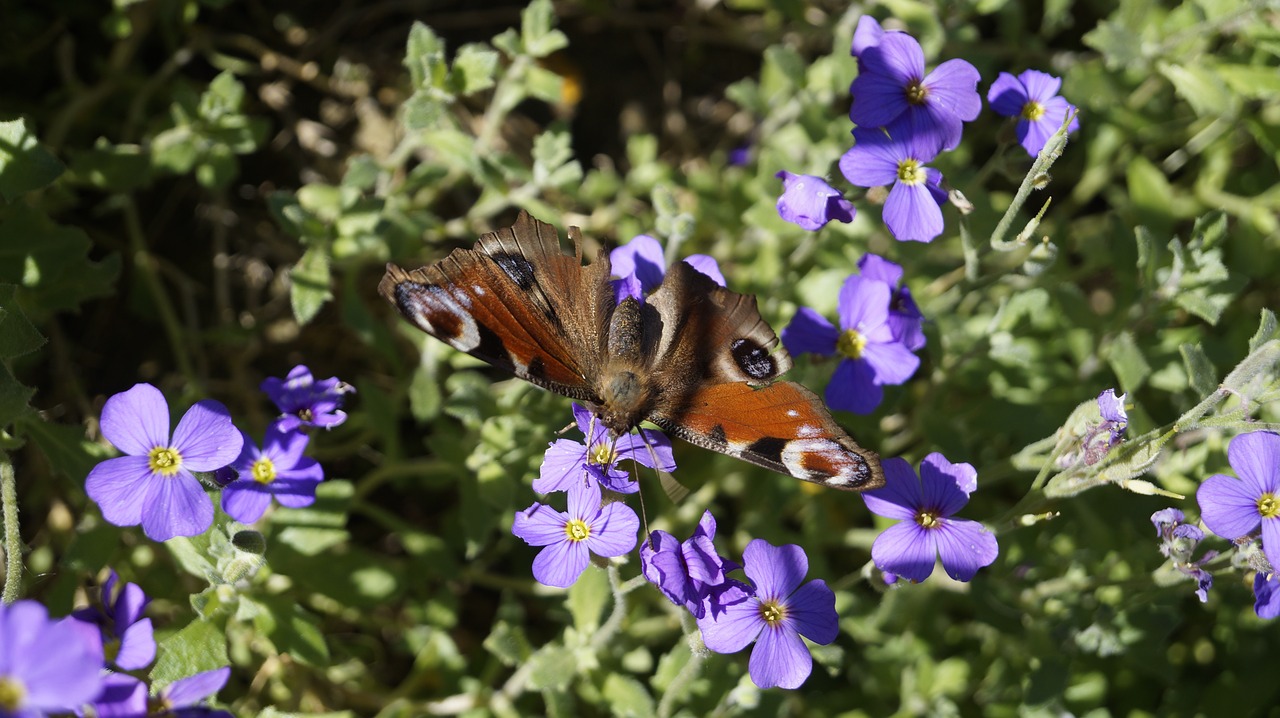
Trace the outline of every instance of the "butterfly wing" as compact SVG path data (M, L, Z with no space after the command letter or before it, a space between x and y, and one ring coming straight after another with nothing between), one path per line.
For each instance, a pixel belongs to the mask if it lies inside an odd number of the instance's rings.
M530 382L569 397L585 401L595 401L590 381L602 358L602 338L613 300L607 255L584 267L579 246L576 257L564 254L555 228L522 212L514 226L483 235L472 249L458 249L433 265L409 271L390 263L378 289L415 326L456 348ZM570 235L579 242L575 229Z
M778 379L793 363L768 324L760 317L754 298L727 290L680 261L668 272L663 284L648 300L662 318L663 337L655 364L664 391L648 419L686 441L803 480L845 490L869 490L883 485L884 479L878 455L859 446L833 419L819 398L801 385Z

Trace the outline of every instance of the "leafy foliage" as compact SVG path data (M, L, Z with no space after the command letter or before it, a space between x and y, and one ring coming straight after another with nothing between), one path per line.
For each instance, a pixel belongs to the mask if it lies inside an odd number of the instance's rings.
M538 1L490 10L272 9L236 0L158 0L113 5L20 3L5 20L0 97L0 443L15 471L18 505L5 547L27 546L7 585L65 615L82 587L110 565L149 593L162 649L149 675L154 687L230 662L234 676L219 698L238 715L709 715L1189 713L1202 704L1243 716L1276 704L1271 653L1280 629L1253 614L1250 565L1226 553L1206 566L1218 579L1206 605L1161 556L1148 516L1169 505L1197 515L1193 494L1205 476L1228 471L1227 440L1243 431L1280 430L1276 271L1280 271L1280 44L1265 2L1011 3L698 3L619 14L599 3ZM374 292L385 261L423 265L509 221L520 208L562 228L576 224L595 246L651 233L676 257L711 253L735 290L753 293L776 330L803 305L833 317L839 285L867 251L897 262L927 321L922 368L871 416L837 416L864 445L915 464L933 450L978 467L979 485L964 513L998 534L1001 557L967 585L941 580L887 589L868 561L881 522L854 495L818 491L711 452L678 446L676 476L691 492L676 503L642 474L648 527L686 536L708 507L720 518L719 546L738 557L751 538L801 545L836 595L841 636L815 652L815 672L800 691L756 690L744 658L708 655L692 623L642 580L635 555L586 574L567 592L539 588L529 573L534 551L509 533L548 443L569 419L568 402L501 375L406 325ZM88 469L111 453L96 428L104 398L146 380L167 393L175 415L200 398L217 398L254 437L273 416L257 387L299 362L355 385L348 423L312 438L328 478L311 508L275 510L250 529L220 514L208 535L153 544L137 530L109 527L82 490ZM943 236L929 244L894 242L880 218L881 195L843 184L834 163L849 146L850 40L862 12L919 37L930 63L963 56L981 71L983 94L998 72L1037 68L1064 78L1061 94L1080 109L1080 131L1029 160L1005 120L985 108L957 150L937 160L954 191ZM859 208L855 221L808 233L778 217L779 169L825 177ZM1110 386L1128 395L1129 437L1094 464L1070 459L1097 418L1096 395ZM835 363L804 359L789 377L821 392Z

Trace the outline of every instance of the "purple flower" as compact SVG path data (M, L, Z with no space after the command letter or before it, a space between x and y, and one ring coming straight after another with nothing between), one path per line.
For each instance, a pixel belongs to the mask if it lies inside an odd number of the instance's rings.
M1197 582L1196 593L1202 603L1207 601L1207 595L1213 584L1212 575L1202 566L1218 556L1219 551L1206 551L1199 560L1192 560L1192 555L1204 536L1203 532L1196 526L1184 523L1185 515L1177 508L1169 508L1152 513L1151 520L1157 531L1157 535L1162 539L1160 550L1163 555L1171 560L1174 567L1183 574Z
M1068 112L1073 112L1077 109L1057 94L1062 80L1046 73L1034 70L1027 70L1016 77L1006 72L1001 72L989 90L988 101L995 112L1001 115L1018 118L1016 129L1017 138L1027 152L1033 157L1038 155L1050 137L1060 129ZM1077 118L1073 116L1067 132L1077 131L1079 124Z
M773 546L761 538L749 542L744 552L745 572L754 585L755 595L727 607L721 615L707 615L697 621L707 649L719 653L735 653L756 640L749 663L749 672L753 682L760 688L780 687L793 690L803 684L812 670L812 658L801 636L821 645L832 643L838 633L834 592L820 579L800 586L808 570L807 555L796 545Z
M563 513L543 504L536 503L515 515L512 532L531 546L546 546L533 561L533 575L539 582L549 586L565 588L571 586L588 566L590 553L605 557L620 556L635 548L639 520L634 511L619 501L601 506L601 489L593 482L582 490L568 492L568 511Z
M944 226L941 208L948 196L941 188L942 174L937 170L926 166L940 151L935 137L909 132L906 125L900 122L884 129L854 129L855 145L842 156L839 165L844 176L854 185L865 187L892 185L882 211L885 222L896 240L929 242L942 233Z
M850 87L853 100L849 118L861 128L871 129L886 126L905 116L906 126L913 137L929 136L943 149L954 149L959 143L964 122L974 120L981 110L981 99L976 88L980 75L973 65L962 59L947 60L926 76L923 52L918 42L908 34L900 32L883 32L875 43L858 51L859 74ZM874 39L875 31L867 27L861 38L864 43Z
M833 408L864 414L870 413L881 403L883 396L882 385L902 384L916 371L920 360L894 336L889 318L890 286L884 282L852 274L844 283L838 300L839 330L813 309L802 306L782 333L782 343L791 354L811 353L827 356L838 354L844 356L834 373L825 393L826 402Z
M227 409L219 402L207 400L196 403L182 416L170 441L168 408L161 391L148 384L139 384L108 399L101 414L101 429L104 436L127 456L106 460L93 467L86 480L86 493L100 506L105 520L120 527L141 524L147 537L160 542L176 536L194 536L202 533L212 524L213 504L192 471L211 472L228 465L240 451L243 439L233 425Z
M62 713L75 711L98 695L103 685L102 667L103 657L92 642L86 642L75 620L50 621L46 608L35 601L21 600L8 605L0 602L0 716L19 718L35 718L50 713Z
M1228 459L1239 478L1218 474L1211 476L1202 483L1197 492L1202 521L1213 533L1235 541L1261 528L1262 551L1273 568L1280 568L1280 435L1268 432L1254 432L1239 435L1232 439L1228 448Z
M611 251L610 260L613 274L621 279L614 280L615 295L618 303L628 296L641 300L647 294L662 284L666 269L666 261L660 242L649 235L637 235L628 243ZM724 278L715 259L708 255L696 254L687 257L683 260L699 272L709 277L721 286L725 286Z
M776 177L783 179L785 189L777 202L777 210L782 219L795 224L808 231L816 231L833 219L847 224L853 220L855 212L853 205L823 179L812 175L798 175L784 170L776 173Z
M577 426L587 439L585 444L563 438L552 442L545 454L539 478L534 480L532 489L543 494L574 489L585 485L584 471L610 490L619 493L634 493L639 490L638 482L632 481L629 473L616 467L622 460L631 460L667 473L676 469L670 441L661 431L640 429L640 435L628 434L614 439L600 421L590 411L575 403L572 408Z
M148 687L143 681L124 673L107 673L104 677L102 691L91 701L97 718L141 718L148 715Z
M917 351L925 346L926 340L923 331L924 319L909 290L901 281L904 273L902 267L877 255L868 253L863 255L858 264L861 275L865 278L883 281L891 287L892 291L889 308L889 322L894 337L912 351Z
M1107 389L1098 395L1097 402L1102 422L1096 426L1092 426L1081 442L1085 465L1094 465L1122 441L1127 425L1127 414L1124 407L1124 402L1127 395L1116 395L1114 389ZM1064 457L1071 459L1071 464L1079 456L1074 452Z
M308 443L308 436L298 431L282 431L278 421L267 428L262 448L258 448L247 433L243 435L244 443L240 455L231 465L240 477L224 486L221 503L225 512L237 521L248 524L258 520L267 509L273 496L283 507L298 508L311 505L315 499L316 488L324 477L322 468L316 460L302 455Z
M142 616L149 599L137 584L125 583L116 590L120 579L113 569L101 588L101 607L86 607L72 612L72 618L89 628L85 633L86 639L95 643L108 665L123 671L137 670L146 667L154 660L156 652L152 621Z
M850 55L859 59L859 70L862 71L861 56L867 49L877 46L886 32L879 23L872 16L864 15L859 18L852 41Z
M263 380L260 387L283 413L276 421L282 431L292 431L302 426L310 426L328 429L344 423L348 415L340 409L346 394L354 392L355 388L334 377L318 382L314 380L308 367L299 364L291 370L284 380L272 376Z
M736 147L728 153L727 164L731 166L743 167L748 165L751 160L751 145L748 143Z
M1280 574L1273 573L1268 576L1262 572L1255 573L1253 589L1255 594L1255 612L1258 617L1265 619L1273 619L1280 616Z
M208 698L216 694L226 683L230 674L230 667L223 667L178 680L160 690L160 702L166 712L161 715L177 718L234 718L229 712L210 708L202 703Z
M933 452L921 462L919 480L907 461L900 458L886 459L883 464L887 484L883 488L864 493L863 498L870 511L880 516L901 520L877 536L872 547L872 559L878 568L915 582L923 581L932 573L939 556L947 574L958 581L970 581L979 568L989 565L997 558L998 548L995 536L977 522L953 517L967 502L976 485L977 472L969 463L949 463L942 454Z
M731 604L744 600L750 596L750 589L740 582L726 577L726 573L739 568L736 564L718 555L713 544L716 528L715 520L710 511L706 511L690 539L682 543L665 531L653 531L639 549L643 576L654 584L676 605L685 607L697 618L702 618L709 612L718 616Z

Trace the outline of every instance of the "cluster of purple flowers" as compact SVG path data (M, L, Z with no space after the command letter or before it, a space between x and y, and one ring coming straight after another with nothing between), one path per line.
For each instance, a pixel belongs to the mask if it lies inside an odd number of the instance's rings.
M355 389L335 378L316 382L306 366L298 365L285 379L267 378L261 388L282 412L269 428L260 449L247 434L236 428L225 405L208 399L194 404L182 417L171 435L169 408L161 391L149 384L139 384L108 399L102 411L101 428L104 437L126 455L96 464L86 479L86 492L100 507L106 521L119 526L142 525L145 535L156 541L201 534L213 523L213 505L196 473L211 473L222 488L222 508L234 519L248 524L259 519L274 498L284 506L299 507L311 504L324 473L317 461L302 455L309 440L308 427L330 428L344 422L347 415L339 409L346 394Z
M857 26L850 52L858 62L858 75L849 88L853 99L849 112L855 143L839 160L840 171L852 185L866 188L890 186L883 208L883 219L893 236L900 241L930 242L943 232L942 206L947 200L941 172L929 166L941 153L955 149L961 140L964 123L977 119L983 105L976 86L981 78L973 64L961 59L947 60L926 74L924 53L918 41L903 31L885 31L875 19L864 15ZM1018 118L1015 132L1024 149L1034 158L1074 108L1057 94L1062 80L1030 69L1016 77L1003 72L988 90L988 103L997 114ZM785 189L777 204L780 217L813 232L832 220L851 222L855 213L853 205L821 177L778 171ZM1073 116L1069 130L1074 131L1079 125Z
M1280 575L1275 567L1280 566L1280 435L1264 430L1234 436L1228 447L1228 461L1236 475L1216 474L1204 479L1196 493L1202 524L1217 536L1230 540L1236 554L1230 564L1252 571L1256 614L1263 619L1280 618ZM1214 581L1208 567L1220 554L1215 550L1206 551L1196 560L1192 555L1206 535L1196 524L1186 522L1184 512L1174 507L1154 512L1151 518L1161 542L1160 551L1178 571L1197 583L1196 595L1205 603Z
M137 584L121 583L113 571L101 590L101 606L81 609L64 619L51 620L44 606L30 599L0 606L0 709L0 715L33 717L54 713L83 712L84 706L92 706L95 715L140 718L147 716L169 716L175 718L231 718L230 712L209 708L204 702L222 688L231 673L228 666L176 680L150 698L147 684L127 672L144 669L157 655L151 620L141 616L149 600Z
M751 678L760 687L798 688L812 671L812 658L800 636L819 644L832 643L838 634L834 592L821 580L802 583L808 570L807 557L799 545L774 546L759 538L747 544L741 565L718 554L714 544L717 522L707 510L690 538L682 542L666 531L652 531L639 548L642 573L662 594L696 618L707 648L717 653L734 653L755 642L748 667ZM625 459L668 473L675 469L669 440L660 432L645 429L615 437L587 409L575 404L572 413L585 442L562 439L551 442L533 488L540 493L566 492L566 512L538 502L515 514L511 532L533 546L541 547L531 566L535 579L548 586L569 587L583 574L592 554L610 559L633 550L640 522L632 508L604 497L638 492L638 484L617 464ZM840 297L840 331L811 309L802 309L782 338L792 352L841 353L846 357L828 391L828 402L839 408L870 412L880 401L880 384L905 382L919 362L912 352L924 346L923 319L906 288L900 286L902 268L871 254L860 262L861 275L850 276ZM923 483L904 460L885 462L887 486L863 496L873 513L904 521L886 530L873 546L873 560L887 575L921 582L930 575L939 556L948 574L964 582L997 557L996 538L976 522L953 518L976 487L976 471L969 464L952 464L934 453L922 465ZM659 242L643 234L612 253L617 300L643 298L663 281L666 262ZM723 286L724 280L713 259L699 255L685 260ZM746 582L728 576L741 569Z
M1280 616L1280 579L1277 575L1280 565L1280 434L1260 431L1237 435L1228 446L1228 460L1238 478L1222 474L1212 475L1201 484L1196 495L1204 525L1212 532L1235 543L1238 550L1244 551L1245 565L1256 571L1254 579L1255 609L1258 616L1269 619ZM1260 540L1262 552L1253 551L1255 540Z
M900 266L873 254L866 254L858 263L860 273L847 277L838 297L839 329L812 308L801 307L780 336L784 345L791 354L813 353L817 355L842 357L825 392L826 403L833 408L861 414L872 413L883 400L882 386L902 384L914 374L921 362L914 352L924 347L923 318L908 289L900 284L904 272Z
M801 585L808 571L807 555L798 545L774 546L759 538L748 543L740 565L719 555L714 546L716 522L708 510L690 538L682 543L665 531L653 531L640 548L642 572L674 604L685 608L695 617L709 651L732 654L755 642L747 670L758 687L798 688L811 673L812 659L800 636L825 646L839 634L834 592L820 579ZM953 518L976 487L977 472L969 464L952 464L936 452L923 460L920 479L904 459L890 459L884 463L887 486L863 495L868 508L875 514L902 521L883 532L872 545L872 560L886 576L920 582L930 576L938 560L951 578L969 582L979 569L994 562L998 551L995 536L975 521ZM741 569L750 582L741 582L728 575Z

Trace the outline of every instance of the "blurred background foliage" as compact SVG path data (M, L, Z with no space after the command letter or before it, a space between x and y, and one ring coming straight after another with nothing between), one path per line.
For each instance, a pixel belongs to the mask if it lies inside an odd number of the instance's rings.
M8 3L0 30L0 421L17 476L25 555L24 593L67 613L106 565L145 587L163 633L157 678L233 663L223 700L240 715L669 715L1124 715L1278 715L1272 649L1280 630L1255 618L1245 575L1225 561L1206 606L1160 556L1148 515L1170 504L1195 513L1194 489L1207 474L1226 470L1225 442L1250 421L1275 422L1275 320L1280 209L1280 6L1273 1L815 2L760 0L465 2L461 0L317 3L231 0ZM854 495L820 491L691 446L677 447L678 478L694 491L676 504L642 476L650 526L686 535L706 507L719 517L721 553L737 556L752 537L804 546L816 576L836 588L842 631L801 691L755 691L743 656L711 656L693 681L676 680L691 654L678 611L646 585L617 602L604 572L591 570L568 593L538 587L529 574L533 551L509 533L548 442L569 419L568 402L498 374L407 327L374 292L385 261L422 265L511 220L519 208L605 243L653 233L674 256L714 254L735 290L759 294L763 314L779 331L801 303L833 315L837 286L868 250L898 261L929 322L922 369L871 417L838 416L862 444L917 461L932 450L979 468L979 490L964 514L998 531L1002 557L968 586L944 579L887 591L867 568L877 524ZM234 546L225 516L207 536L158 544L104 523L82 490L88 467L110 454L95 425L105 397L146 380L181 407L207 396L226 402L240 427L259 436L271 415L258 383L299 363L358 387L347 424L312 441L329 478L315 507L269 514L264 556ZM844 184L834 164L847 148L851 31L863 13L917 36L932 64L960 56L980 69L982 94L1000 71L1043 70L1065 78L1061 93L1080 108L1081 128L1005 237L988 242L1031 163L1003 119L986 110L938 165L974 207L963 219L949 207L946 233L931 245L894 243L874 201ZM1102 465L1054 474L1055 447L1070 440L1099 391L1128 391L1131 440ZM860 208L856 221L809 234L777 217L778 169L831 177ZM820 391L833 365L804 358L791 377ZM1012 237L1051 198L1037 229Z

